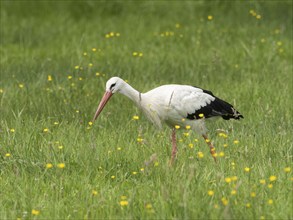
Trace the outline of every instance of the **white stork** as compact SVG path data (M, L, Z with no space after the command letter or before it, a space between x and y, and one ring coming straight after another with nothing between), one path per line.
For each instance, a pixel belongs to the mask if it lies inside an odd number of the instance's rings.
M177 153L176 136L176 130L174 126L184 128L189 125L191 129L202 135L208 145L209 145L211 154L216 162L215 153L215 148L209 140L207 136L207 130L205 126L205 119L219 116L226 120L233 119L239 119L243 117L232 105L214 96L212 92L199 88L187 85L176 85L178 84L163 85L153 89L145 93L141 93L133 88L119 77L111 77L106 84L106 90L94 116L93 121L95 121L113 94L117 92L126 96L130 99L144 112L148 119L160 128L162 127L162 121L172 128L172 147L171 164L173 163Z

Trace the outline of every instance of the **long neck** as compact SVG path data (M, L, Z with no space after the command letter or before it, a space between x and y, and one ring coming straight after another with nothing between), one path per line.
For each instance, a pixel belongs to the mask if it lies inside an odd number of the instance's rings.
M119 92L124 95L128 97L130 99L136 104L138 105L140 101L141 97L141 96L140 92L139 92L128 84L126 82L123 86L123 90L122 88Z

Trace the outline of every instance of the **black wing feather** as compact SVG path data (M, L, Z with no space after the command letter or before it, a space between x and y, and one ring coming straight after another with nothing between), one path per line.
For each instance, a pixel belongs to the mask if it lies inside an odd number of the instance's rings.
M202 89L204 93L206 93L214 97L215 99L210 103L202 107L191 114L187 114L187 118L191 120L196 119L201 119L200 115L203 114L205 118L209 118L217 116L221 116L224 120L234 119L238 120L243 117L232 105L224 101L213 95L214 94L210 91Z

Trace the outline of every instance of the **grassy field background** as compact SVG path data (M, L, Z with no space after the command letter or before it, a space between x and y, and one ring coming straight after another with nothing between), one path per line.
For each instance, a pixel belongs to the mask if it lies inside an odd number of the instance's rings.
M292 1L234 1L137 2L51 1L1 1L1 28L0 135L0 219L11 219L162 219L292 219L292 185L293 181L292 166L292 36ZM111 76L120 76L143 93L162 84L178 83L196 85L212 91L216 95L233 104L245 117L241 122L219 120L208 124L210 136L218 152L218 163L215 164L204 141L194 132L184 130L178 133L179 151L176 163L173 167L167 166L171 153L170 128L157 131L126 97L115 95L105 109L101 116L93 125L89 124L105 89L105 83ZM219 134L218 129L224 130L227 135Z

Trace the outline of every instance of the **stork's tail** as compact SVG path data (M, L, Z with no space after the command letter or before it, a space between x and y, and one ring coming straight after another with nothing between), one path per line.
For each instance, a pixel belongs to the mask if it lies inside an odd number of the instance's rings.
M241 120L239 119L244 118L242 114L232 107L231 109L233 112L233 114L222 115L222 118L225 120L233 119L237 120Z
M233 119L237 120L241 120L239 119L244 118L242 114L235 109L232 105L218 98L215 98L218 100L216 100L219 106L221 106L221 117L225 120Z

